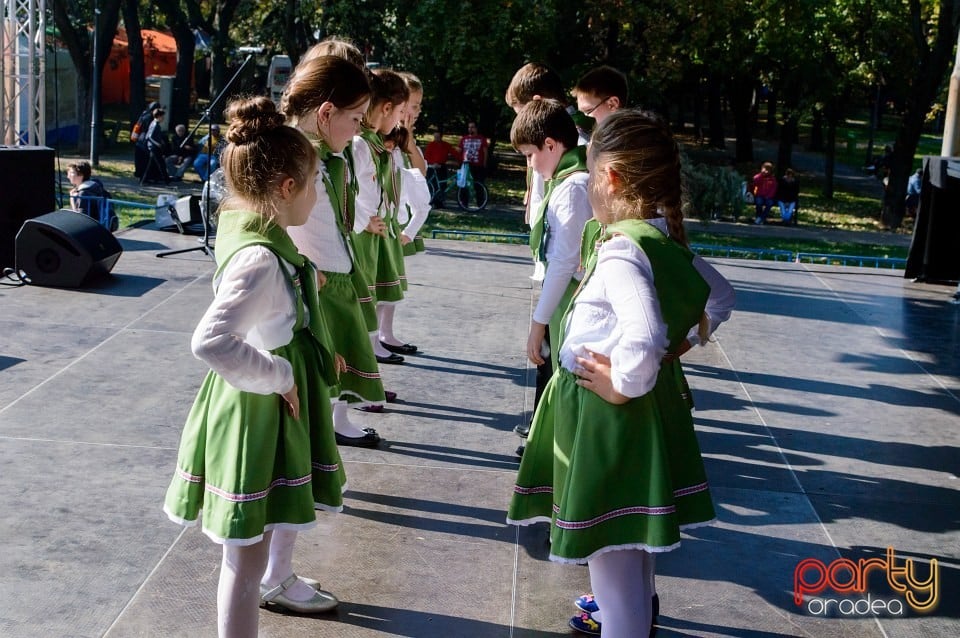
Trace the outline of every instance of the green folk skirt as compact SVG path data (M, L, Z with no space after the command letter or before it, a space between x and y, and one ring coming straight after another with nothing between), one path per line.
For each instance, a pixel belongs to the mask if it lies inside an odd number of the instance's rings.
M373 294L371 286L363 272L355 261L351 275L351 279L361 311L362 316L367 334L378 331L378 320L376 312L376 301Z
M376 302L395 303L403 299L407 285L402 246L399 240L399 227L395 221L387 221L387 233L385 237L366 231L354 235L354 243L358 265L367 281L372 283L372 291Z
M192 527L200 518L203 532L217 543L249 546L260 541L264 532L274 529L308 529L316 524L315 509L341 511L346 478L335 440L328 389L320 376L321 360L316 342L308 330L298 330L290 344L272 351L291 362L299 396L300 420L291 417L280 394L263 395L237 390L211 370L205 379L190 411L181 437L176 470L166 494L164 510L173 521Z
M551 523L551 561L581 564L608 550L635 549L656 552L670 551L680 545L680 530L713 522L715 515L689 410L677 384L676 369L665 363L658 378L658 389L618 407L576 384L577 376L560 367L547 385L533 421L508 512L508 523L524 525L542 521Z
M421 235L417 235L412 241L402 247L404 256L406 257L415 255L419 253L425 252L425 244Z
M319 304L325 318L332 340L333 350L344 358L347 369L339 375L339 387L331 389L331 396L352 402L385 403L385 395L378 365L368 335L368 331L357 296L352 275L347 273L324 272L326 284L319 289Z

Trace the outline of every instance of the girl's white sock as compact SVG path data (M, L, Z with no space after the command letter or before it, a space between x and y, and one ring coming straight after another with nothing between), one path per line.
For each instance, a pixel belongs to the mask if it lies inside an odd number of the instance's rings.
M343 436L354 438L362 437L366 434L364 430L350 421L349 416L349 407L346 401L340 400L331 400L333 411L333 422L335 432Z
M277 529L270 532L271 538L269 543L268 560L265 571L263 573L262 584L269 588L276 587L288 579L294 574L292 558L298 531L283 529ZM314 596L315 590L300 579L284 592L284 596L296 601L308 601Z
M392 354L387 350L386 350L380 342L380 340L378 332L368 333L375 356L380 357L388 357Z
M394 335L393 330L394 319L396 307L394 304L381 304L377 304L377 309L379 333L379 339L385 343L397 346L402 345L405 343L400 340Z

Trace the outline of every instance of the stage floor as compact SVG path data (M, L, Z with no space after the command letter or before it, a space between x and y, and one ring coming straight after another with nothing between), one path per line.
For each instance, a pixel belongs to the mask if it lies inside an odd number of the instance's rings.
M657 559L661 609L659 637L950 637L960 635L960 307L948 303L955 288L911 283L898 271L715 260L738 291L738 309L713 342L683 358L697 404L696 423L720 521L685 536L681 549ZM109 277L84 289L0 288L0 634L15 637L214 636L220 549L195 529L185 531L167 520L160 507L173 468L181 427L206 368L188 350L191 332L211 298L212 260L200 251L158 259L159 251L197 246L197 239L142 227L117 234L125 250ZM382 415L353 412L353 420L376 428L387 440L380 450L342 448L350 485L343 514L318 513L319 526L300 535L295 561L298 573L318 579L344 602L334 614L309 617L260 612L261 636L469 638L567 636L573 598L589 589L587 569L548 563L545 525L516 530L503 522L517 465L513 427L528 420L533 398L533 373L523 353L534 295L527 247L427 239L428 252L408 259L409 297L397 310L397 333L423 351L400 366L384 366L385 384L402 398ZM914 559L917 578L927 578L930 558L939 560L939 607L924 616L908 609L905 618L822 618L793 603L794 570L801 560L884 558L890 546L899 562ZM875 573L862 597L902 601ZM825 591L824 598L852 598Z

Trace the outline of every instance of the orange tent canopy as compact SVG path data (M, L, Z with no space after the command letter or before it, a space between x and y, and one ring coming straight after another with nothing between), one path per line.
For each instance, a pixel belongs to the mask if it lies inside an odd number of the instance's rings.
M115 36L111 53L106 63L102 80L102 103L129 103L130 95L130 63L127 37L125 29L120 28ZM170 35L162 32L150 30L142 30L145 71L146 76L163 75L174 75L176 71L177 52L175 39Z

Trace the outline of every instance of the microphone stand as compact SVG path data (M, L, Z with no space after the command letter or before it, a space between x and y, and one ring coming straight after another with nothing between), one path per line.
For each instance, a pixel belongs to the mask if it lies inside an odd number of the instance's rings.
M201 245L196 247L162 252L155 256L159 258L196 251L201 252L214 259L214 247L209 244L211 235L210 230L209 216L211 164L213 154L216 149L212 144L212 121L210 117L211 112L229 92L230 88L252 58L254 53L249 53L240 66L215 99L210 103L197 124L186 139L195 134L206 120L208 128L205 147L201 147L201 150L206 150L206 181L202 189L201 218L203 225L203 235ZM174 207L169 205L170 215L179 228L182 223Z

